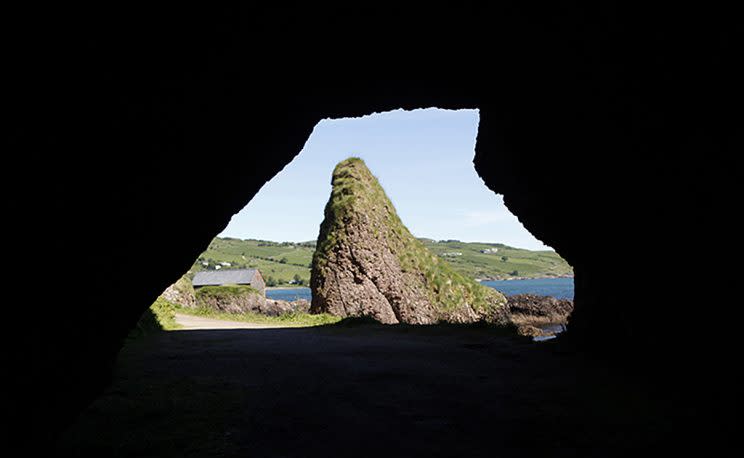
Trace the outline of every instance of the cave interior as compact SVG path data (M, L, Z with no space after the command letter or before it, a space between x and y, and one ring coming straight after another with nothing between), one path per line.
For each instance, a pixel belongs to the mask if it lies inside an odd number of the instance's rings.
M556 249L575 269L575 314L565 340L573 352L591 355L684 399L684 409L669 418L692 430L705 427L723 432L731 377L726 359L736 348L733 335L718 320L738 322L732 299L733 273L722 267L738 229L731 217L736 187L732 108L734 83L725 13L645 10L643 15L608 6L550 7L534 11L509 1L488 7L468 3L396 7L368 1L355 7L267 6L236 10L220 8L74 11L15 11L16 23L6 29L11 80L5 110L11 114L6 161L6 259L17 274L5 300L13 332L6 334L6 366L12 382L10 415L18 438L33 437L36 445L51 441L106 385L122 341L142 313L164 288L176 280L254 194L298 153L319 119L359 116L401 108L479 108L480 116L475 161L476 171L533 235ZM219 196L190 192L205 170L218 167L223 187ZM157 254L158 263L141 263L141 252ZM718 286L699 284L702 277L714 277ZM621 255L627 251L647 253L644 259ZM43 267L44 277L24 275ZM614 257L596 248L611 245ZM187 217L199 207L199 218Z

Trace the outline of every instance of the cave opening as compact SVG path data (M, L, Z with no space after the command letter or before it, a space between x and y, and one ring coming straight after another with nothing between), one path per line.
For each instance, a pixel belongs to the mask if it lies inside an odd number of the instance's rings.
M380 113L360 118L329 119L319 122L300 153L267 183L195 259L191 270L165 290L146 315L171 331L131 340L121 352L118 364L121 376L79 419L62 439L62 449L93 449L114 441L133 454L154 451L168 457L174 440L200 450L242 450L295 452L297 446L310 456L320 455L326 448L313 439L330 427L338 430L341 446L354 444L371 431L403 441L402 430L391 425L409 425L404 440L420 444L436 433L447 443L460 443L463 429L474 433L466 448L481 449L486 424L478 419L527 406L517 389L539 378L547 404L564 402L549 393L568 379L534 373L559 374L559 360L548 353L526 353L530 366L521 361L526 344L532 350L544 347L514 333L456 323L428 326L380 326L375 323L346 321L297 309L302 299L309 307L312 260L332 189L333 168L351 156L361 158L387 195L405 227L427 251L465 278L510 296L527 293L573 300L572 268L564 259L530 234L504 204L502 198L486 187L473 167L479 111L424 109ZM255 270L265 283L258 286L235 276L228 284L197 283L197 276L230 275ZM548 317L540 323L522 316L544 334L522 334L543 341L566 329ZM237 301L243 287L262 290L273 306ZM204 193L224 185L216 174L199 183ZM467 379L471 396L449 396L461 388ZM141 424L159 434L143 436ZM371 448L382 454L386 446L378 443ZM185 299L182 292L191 290L192 299ZM524 315L529 315L529 303L523 303ZM279 302L290 303L290 309L278 307ZM290 425L293 439L284 437ZM120 425L105 418L121 418ZM433 399L448 399L442 406ZM508 378L492 374L507 372Z
M251 312L275 316L307 311L312 300L311 275L313 256L331 189L331 175L337 164L350 157L360 157L384 190L405 227L441 262L451 266L459 274L506 295L514 305L513 319L522 332L538 340L548 339L565 330L573 305L573 269L559 254L532 235L506 207L501 196L487 188L473 166L480 113L477 109L448 110L429 108L412 110L395 110L353 118L325 119L319 122L296 157L262 187L250 201L211 242L180 280L165 291L164 296L186 313L216 308L218 312ZM204 299L221 282L232 285L241 274L245 277L243 284L252 284L274 305L223 304L211 297ZM178 289L190 282L196 287L194 298L184 299ZM213 175L201 185L214 190L221 187L219 175ZM247 280L250 275L257 275L261 280ZM538 311L541 306L547 307L546 312Z

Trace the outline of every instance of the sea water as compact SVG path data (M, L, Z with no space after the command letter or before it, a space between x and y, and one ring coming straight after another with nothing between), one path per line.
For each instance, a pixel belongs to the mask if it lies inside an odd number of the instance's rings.
M573 278L540 278L536 279L485 281L481 284L494 288L506 295L523 294L531 294L548 296L552 296L561 299L573 299L574 293L574 285ZM265 296L270 299L279 300L292 301L300 299L311 300L311 295L310 288L302 287L304 288L286 288L268 289Z

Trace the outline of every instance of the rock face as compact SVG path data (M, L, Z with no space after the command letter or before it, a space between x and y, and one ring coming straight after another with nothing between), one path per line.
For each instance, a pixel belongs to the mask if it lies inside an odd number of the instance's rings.
M334 170L332 180L333 190L325 211L325 218L321 225L317 248L313 259L311 277L312 300L311 313L325 312L344 317L369 316L383 323L429 324L443 321L463 323L484 320L492 322L506 322L505 308L506 300L503 295L455 272L448 264L429 251L404 226L382 188L361 159L351 158L340 162Z
M310 301L303 299L297 299L297 300L289 302L295 312L304 313L308 313L310 309ZM278 302L286 302L284 301L275 301Z
M295 311L295 307L292 303L285 301L268 299L251 287L245 286L206 286L198 289L196 293L196 307L205 308L216 311L237 314L251 312L272 316L276 316Z
M161 295L165 299L170 302L189 308L194 308L196 305L195 293L190 280L186 276L182 276L180 279L168 287Z
M509 320L516 326L518 334L533 337L538 336L553 335L553 332L544 330L541 326L550 325L565 325L574 308L573 301L565 299L558 299L554 297L528 294L509 295L507 305Z
M567 324L568 318L573 311L573 301L565 299L559 299L549 296L543 296L531 294L520 294L507 297L510 320L516 323L523 321L530 321L541 324Z

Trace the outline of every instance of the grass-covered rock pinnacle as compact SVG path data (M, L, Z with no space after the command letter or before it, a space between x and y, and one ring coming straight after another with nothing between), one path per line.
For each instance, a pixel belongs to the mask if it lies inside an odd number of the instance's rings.
M456 272L443 260L428 250L420 240L416 239L404 225L382 187L360 158L349 158L339 163L333 171L331 195L326 207L312 264L311 280L313 312L326 312L343 317L368 316L384 323L426 324L440 322L506 321L506 300L502 294Z

